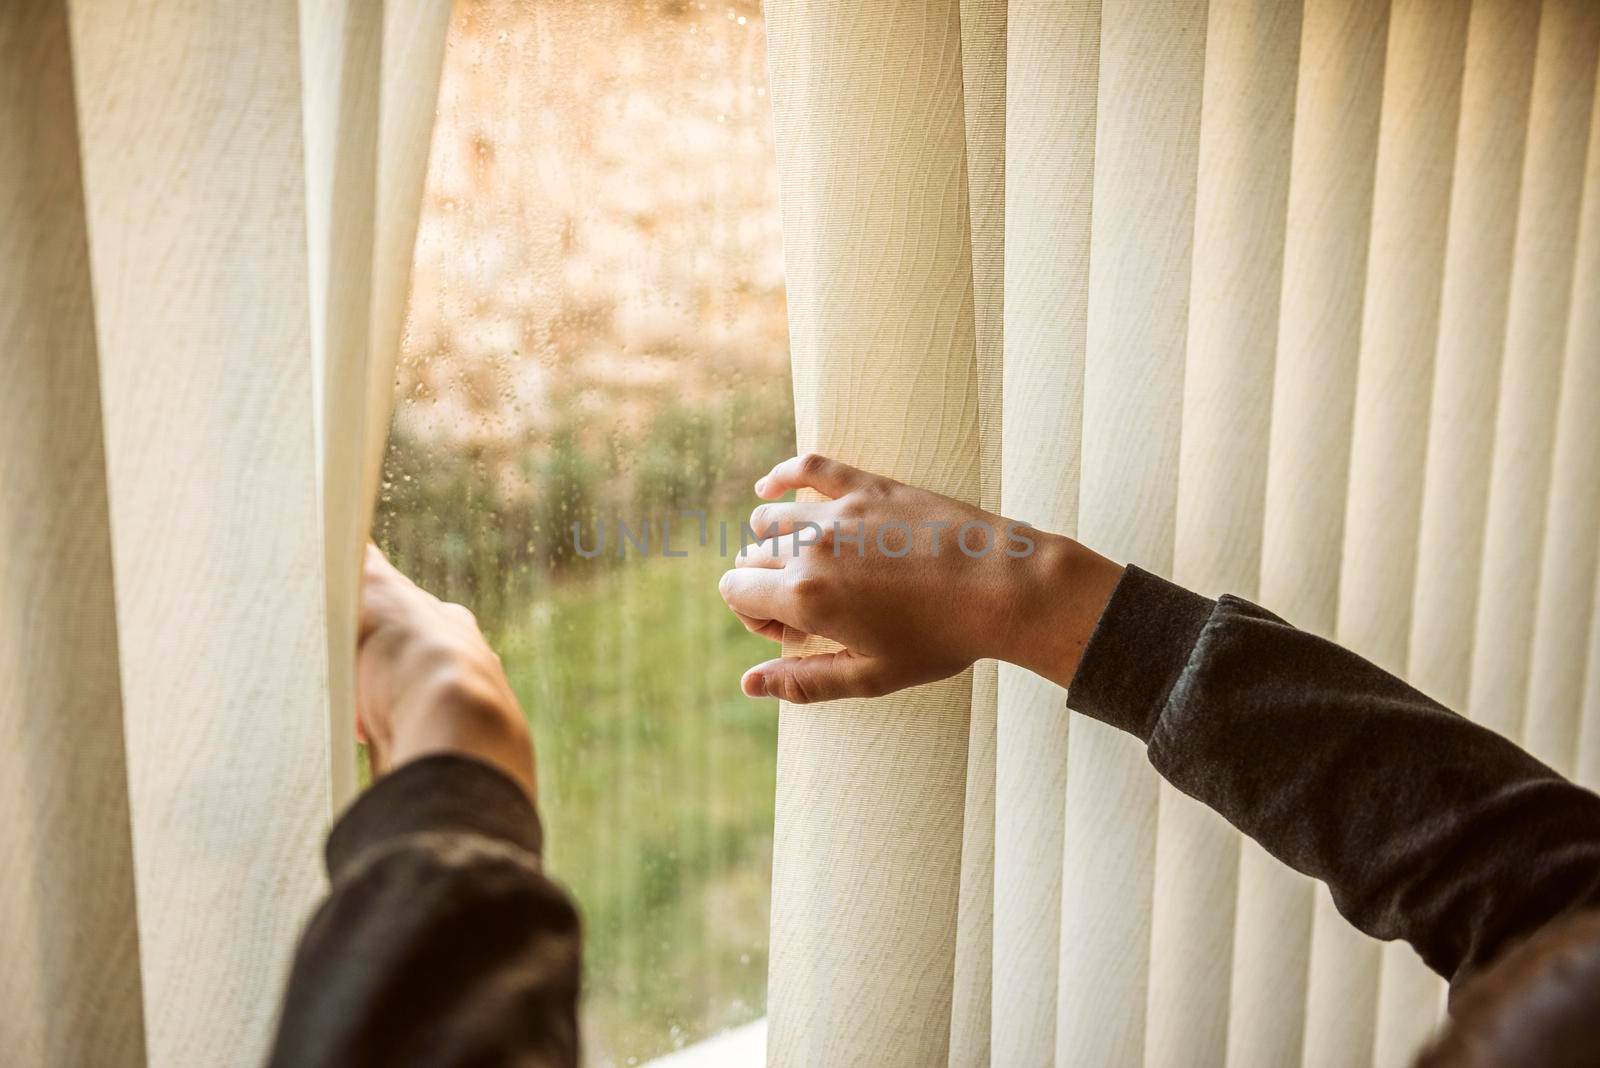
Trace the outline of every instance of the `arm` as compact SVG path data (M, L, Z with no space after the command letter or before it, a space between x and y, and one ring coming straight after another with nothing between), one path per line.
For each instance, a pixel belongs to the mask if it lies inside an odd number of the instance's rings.
M1280 860L1327 883L1340 913L1375 938L1408 940L1432 969L1452 979L1468 975L1494 959L1506 947L1567 910L1600 903L1600 797L1570 783L1500 736L1451 712L1356 655L1234 597L1214 602L1130 567L1105 609L1073 682L1071 707L1128 731L1147 743L1150 762L1175 786L1213 808Z
M363 589L358 718L379 781L350 807L331 832L326 849L332 890L308 926L295 957L271 1062L274 1066L519 1064L565 1066L578 1063L579 920L565 894L542 874L532 751L524 721L495 658L466 610L438 602L411 584L370 550Z
M1070 706L1144 740L1153 765L1174 785L1207 804L1286 863L1327 882L1343 915L1375 938L1406 938L1435 970L1454 978L1483 964L1508 943L1566 910L1600 902L1600 798L1567 782L1497 735L1458 717L1355 655L1233 597L1212 602L1133 568L1125 569L1068 539L1034 530L1035 550L1026 556L935 554L925 527L984 523L999 533L1012 527L1002 517L817 456L781 463L756 489L769 500L804 485L836 499L819 504L763 504L751 524L776 536L750 549L723 580L723 595L752 631L781 638L784 627L832 638L845 647L836 653L768 661L745 673L744 691L800 701L874 695L952 675L982 656L1007 660L1071 688ZM903 524L915 531L905 557L878 552L869 532L866 554L833 551L832 523ZM825 529L817 545L796 545L791 533L809 522Z

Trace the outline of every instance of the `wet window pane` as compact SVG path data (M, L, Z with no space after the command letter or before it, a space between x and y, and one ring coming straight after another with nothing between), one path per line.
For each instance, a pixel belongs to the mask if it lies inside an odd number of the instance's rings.
M589 1064L630 1065L763 1015L777 708L739 695L738 674L774 648L748 635L720 603L718 521L728 523L734 551L754 479L793 449L780 238L760 5L587 0L458 0L445 66L376 537L398 565L430 590L473 607L492 638L535 729L548 870L574 892L586 917L585 1031ZM615 543L617 520L637 532L650 523L649 553ZM574 551L574 522L588 552L604 524L607 550L592 560ZM710 537L700 546L698 521L681 510L706 511ZM662 520L672 527L673 558L663 557Z

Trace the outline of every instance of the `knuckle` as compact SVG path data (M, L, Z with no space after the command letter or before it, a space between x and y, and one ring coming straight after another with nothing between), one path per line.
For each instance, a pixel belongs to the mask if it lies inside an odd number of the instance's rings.
M820 474L826 467L828 463L828 458L817 452L809 451L799 457L799 469L804 475L813 476Z
M804 629L813 631L827 628L834 613L831 611L832 591L831 584L821 576L814 574L805 574L795 580L793 590L797 613L797 623Z
M813 606L825 596L825 579L815 574L807 573L801 575L795 579L792 588L795 599L801 604Z
M806 704L814 702L818 697L815 686L812 681L808 679L805 672L799 671L792 671L786 675L784 689L786 693L785 699L793 703Z

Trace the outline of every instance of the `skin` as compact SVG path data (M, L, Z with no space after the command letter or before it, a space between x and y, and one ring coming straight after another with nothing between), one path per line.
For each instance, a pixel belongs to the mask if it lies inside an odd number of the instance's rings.
M436 753L454 753L482 760L508 774L533 799L536 793L534 755L528 726L497 656L489 646L470 611L461 605L443 602L422 590L394 568L370 543L364 560L357 670L357 735L367 743L374 775L384 774L413 760Z
M724 599L749 629L774 640L817 635L840 644L838 652L770 660L746 671L741 686L750 697L777 696L796 704L881 695L955 675L981 657L1010 661L1066 687L1123 568L1065 537L1027 528L962 502L812 454L785 460L755 486L767 502L752 513L751 526L772 536L746 549L720 583ZM448 752L474 757L504 771L533 798L536 792L534 755L527 724L499 661L467 608L441 601L416 586L369 544L364 565L358 659L357 727L378 776L426 755ZM777 503L795 490L812 490L829 500ZM866 532L859 546L850 537L857 530Z
M741 681L749 697L775 696L796 704L875 696L953 676L983 657L1021 665L1062 686L1069 685L1094 628L1124 568L1068 538L1029 528L1021 532L1035 547L1026 553L1013 521L947 497L866 472L816 453L784 460L754 486L757 495L768 502L753 511L749 525L767 539L746 548L719 583L723 598L748 629L773 640L817 635L843 646L836 652L768 660L749 669ZM812 490L829 500L776 503L790 491ZM967 523L966 545L972 553L961 552L956 540ZM864 528L864 546L847 539Z

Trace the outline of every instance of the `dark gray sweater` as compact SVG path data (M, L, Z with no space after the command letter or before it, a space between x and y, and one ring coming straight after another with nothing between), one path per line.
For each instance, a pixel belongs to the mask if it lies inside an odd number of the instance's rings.
M1498 735L1465 720L1346 650L1293 628L1258 607L1229 596L1212 602L1130 566L1102 615L1073 683L1070 705L1145 740L1152 765L1175 786L1210 806L1284 862L1327 883L1340 910L1355 926L1380 939L1405 939L1439 974L1458 981L1555 916L1600 903L1600 797L1568 782ZM411 764L380 781L340 819L327 844L332 891L303 936L289 985L272 1062L275 1066L390 1065L574 1065L578 1056L579 924L571 902L540 871L538 818L517 785L486 765L461 757L437 756Z

